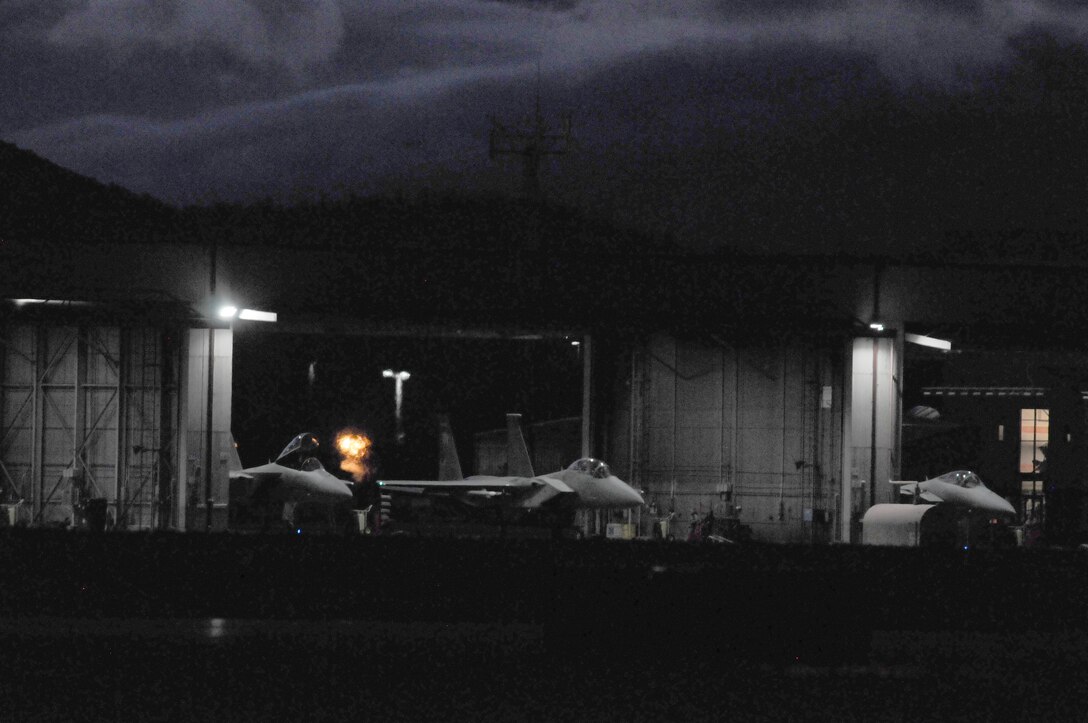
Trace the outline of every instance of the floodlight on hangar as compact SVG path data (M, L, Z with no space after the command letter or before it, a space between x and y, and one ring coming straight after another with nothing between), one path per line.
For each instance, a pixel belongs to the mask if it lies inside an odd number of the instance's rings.
M952 346L950 341L924 335L906 333L904 336L905 341L919 345L946 351L950 351Z
M238 318L244 320L266 322L276 322L278 317L276 312L261 311L252 309L242 309L239 313Z
M266 322L276 322L278 317L276 312L261 311L252 309L244 308L239 310L236 306L227 304L218 308L218 316L223 319L232 319L236 318L240 320Z
M882 332L886 329L883 324L878 322L873 322L868 325L870 329L876 332Z

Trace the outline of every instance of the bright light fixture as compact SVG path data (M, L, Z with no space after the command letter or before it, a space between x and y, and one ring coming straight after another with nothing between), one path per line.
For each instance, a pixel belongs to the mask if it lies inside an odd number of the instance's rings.
M869 328L874 331L879 332L883 332L885 328L883 324L878 322L874 322L869 324Z
M923 335L913 334L908 333L904 335L905 341L924 346L947 351L951 350L952 345L950 341Z
M277 314L274 312L261 311L250 309L242 309L238 315L239 319L243 320L267 322L277 322Z
M61 299L47 299L25 298L20 298L16 299L8 299L17 306L21 306L33 304L37 305L60 306L88 306L91 302Z
M219 317L225 319L234 318L238 313L237 307L230 305L224 305L219 308L218 313Z
M401 380L408 380L410 377L410 373L406 371L401 371L395 372L391 369L383 370L383 377L387 378L391 378Z

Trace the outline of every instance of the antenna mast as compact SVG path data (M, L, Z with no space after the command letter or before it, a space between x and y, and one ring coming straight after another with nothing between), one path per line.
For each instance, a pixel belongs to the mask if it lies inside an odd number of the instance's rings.
M523 194L530 198L538 198L540 194L540 183L539 179L541 162L544 156L564 155L570 146L571 136L571 117L569 113L563 114L560 131L552 132L545 122L540 108L539 69L535 103L535 112L533 118L523 120L519 126L508 126L491 117L492 126L489 137L489 155L491 159L504 155L521 156L523 171Z

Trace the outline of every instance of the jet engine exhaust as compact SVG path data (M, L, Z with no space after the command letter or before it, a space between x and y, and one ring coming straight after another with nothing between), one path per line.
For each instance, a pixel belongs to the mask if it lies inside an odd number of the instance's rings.
M354 482L362 482L371 471L368 463L372 445L372 440L362 433L346 428L338 433L336 439L336 447L343 459L340 463L340 469L351 474Z

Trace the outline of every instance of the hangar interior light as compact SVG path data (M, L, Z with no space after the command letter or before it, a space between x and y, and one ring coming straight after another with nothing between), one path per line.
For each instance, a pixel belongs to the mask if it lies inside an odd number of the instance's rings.
M908 333L904 335L905 341L923 346L947 351L951 350L952 346L950 341L923 335L913 334Z

